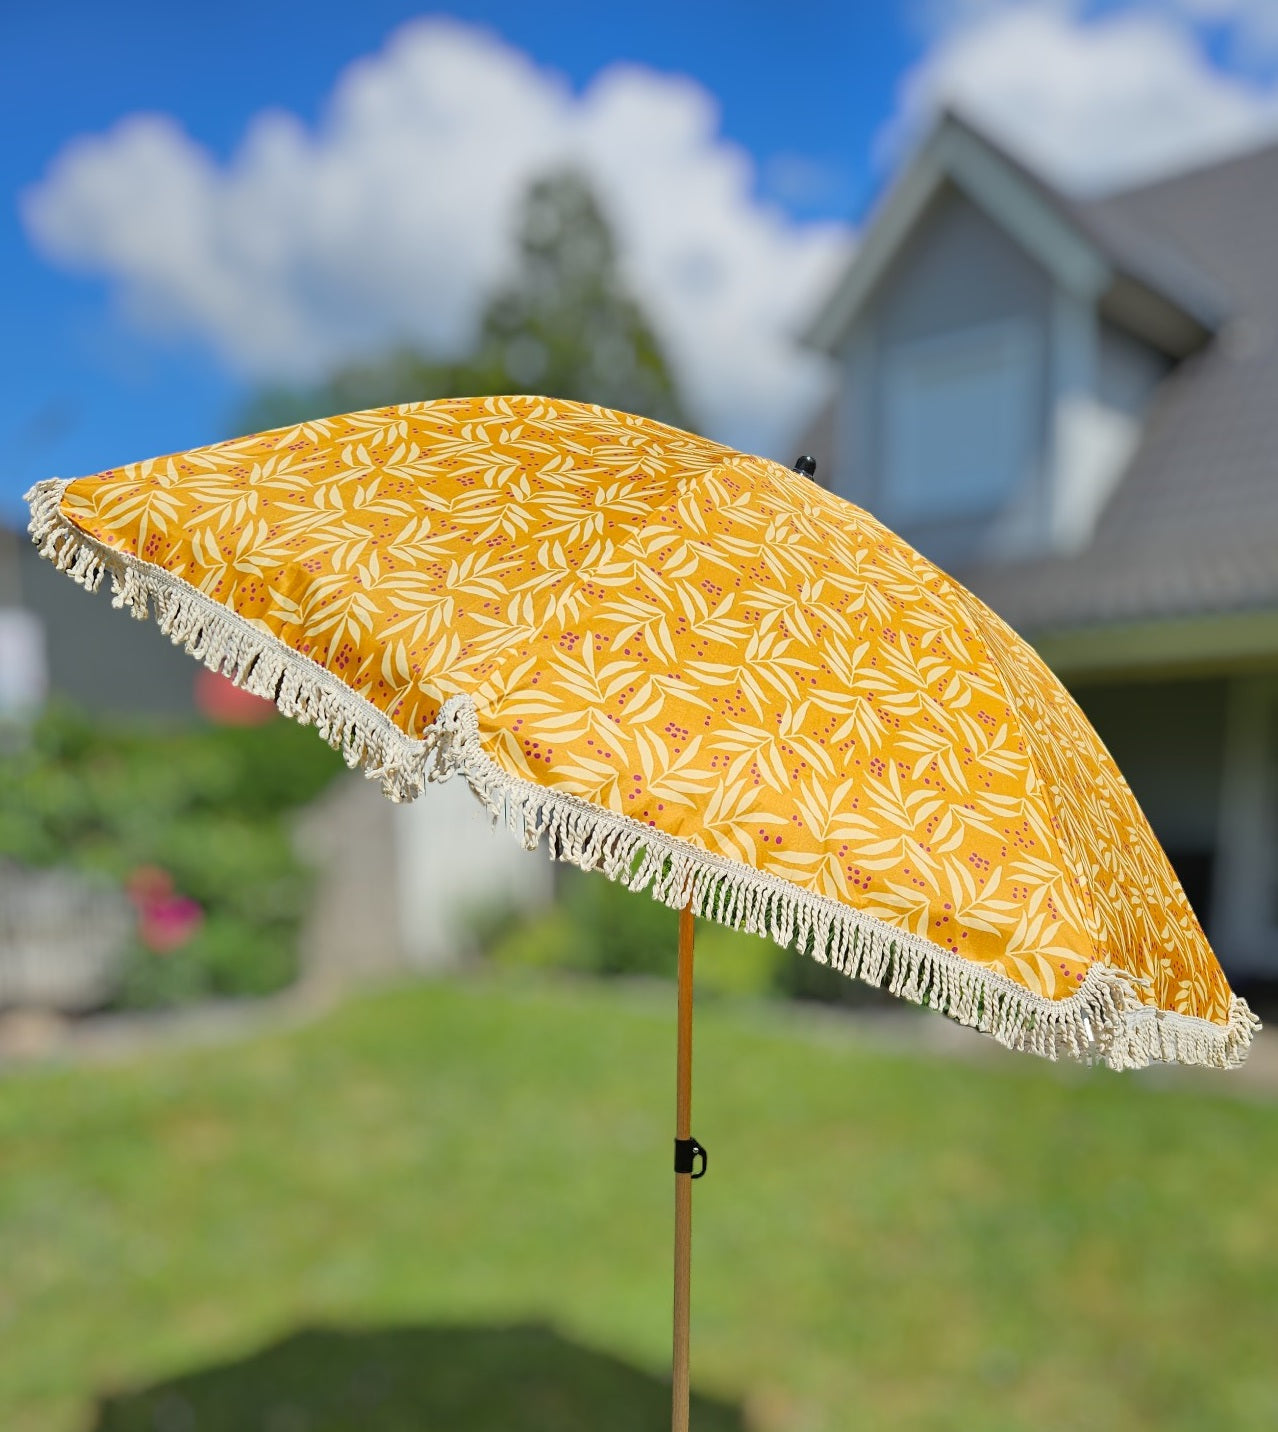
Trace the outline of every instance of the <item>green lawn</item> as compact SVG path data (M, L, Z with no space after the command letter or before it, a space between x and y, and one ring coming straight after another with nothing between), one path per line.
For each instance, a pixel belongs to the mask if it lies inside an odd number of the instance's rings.
M365 996L315 1025L219 1049L155 1054L126 1066L25 1072L0 1079L0 1427L6 1432L480 1432L631 1432L661 1428L667 1417L673 990L460 979ZM703 1000L699 1009L694 1130L711 1151L710 1176L696 1186L692 1340L697 1432L923 1429L938 1432L1266 1429L1278 1426L1278 1106L1107 1072L1058 1071L1027 1058L978 1066L874 1051L838 1022L781 1007Z

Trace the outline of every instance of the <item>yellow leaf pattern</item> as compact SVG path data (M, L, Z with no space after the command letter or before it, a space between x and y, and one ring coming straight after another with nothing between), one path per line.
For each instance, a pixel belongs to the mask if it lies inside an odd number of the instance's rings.
M413 404L303 424L77 480L64 493L63 515L100 542L161 567L330 670L410 736L421 737L449 695L473 696L485 748L502 769L865 911L1053 1000L1070 996L1095 960L1129 969L1161 1008L1227 1022L1230 991L1167 861L1112 760L1063 688L1026 644L978 601L866 514L783 467L637 417L565 401L505 397Z

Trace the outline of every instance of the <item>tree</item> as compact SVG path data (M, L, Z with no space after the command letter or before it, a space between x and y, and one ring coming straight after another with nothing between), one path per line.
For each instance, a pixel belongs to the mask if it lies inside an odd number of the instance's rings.
M517 231L517 263L514 275L484 306L473 356L456 362L436 359L411 349L400 349L377 361L348 365L312 391L268 390L250 405L243 424L248 431L339 412L454 395L523 392L594 402L685 426L687 421L672 373L654 331L620 276L613 235L587 180L574 169L561 169L534 181L525 195Z
M561 170L534 182L526 197L518 234L519 268L513 282L493 296L484 312L478 358L480 370L501 381L502 389L538 392L597 403L677 423L684 420L674 381L660 345L641 308L627 291L618 269L614 239L587 180L574 170Z

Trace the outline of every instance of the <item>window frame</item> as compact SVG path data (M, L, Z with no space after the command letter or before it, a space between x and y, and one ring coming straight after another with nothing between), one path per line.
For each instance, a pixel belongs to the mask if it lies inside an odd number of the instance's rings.
M886 520L899 526L914 527L955 520L971 520L995 514L1008 504L1033 470L1035 428L1041 406L1044 344L1040 327L1027 317L1017 316L955 328L890 344L883 353L880 401L880 505ZM1012 380L1010 410L1017 425L1010 444L1015 467L998 486L975 492L954 483L950 501L939 500L937 491L908 494L899 447L894 438L898 423L909 419L893 406L906 403L905 386L913 376L918 383L923 365L959 360L966 354L997 354L1001 348L1010 355L1000 366Z

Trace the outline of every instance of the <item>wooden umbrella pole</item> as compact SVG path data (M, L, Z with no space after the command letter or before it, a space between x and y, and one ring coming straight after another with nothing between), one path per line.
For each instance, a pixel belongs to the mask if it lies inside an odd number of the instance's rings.
M680 911L678 963L677 1063L676 1075L675 1234L673 1337L673 1389L672 1432L689 1432L689 1314L691 1230L691 1188L694 1151L699 1151L704 1162L704 1155L690 1135L693 990L694 919L690 902Z

